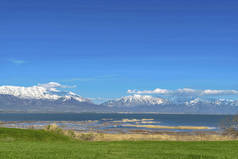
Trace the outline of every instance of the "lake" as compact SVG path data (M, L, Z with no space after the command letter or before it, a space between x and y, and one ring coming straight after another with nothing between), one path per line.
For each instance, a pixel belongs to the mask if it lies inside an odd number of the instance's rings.
M127 130L130 129L140 129L155 130L186 131L194 131L194 129L190 129L189 126L198 127L209 127L204 131L210 131L219 130L219 126L223 120L233 117L230 115L206 115L184 114L139 114L113 113L109 114L99 113L61 113L49 113L45 114L41 113L26 113L28 114L20 113L0 113L0 121L5 122L3 126L9 127L13 127L26 128L33 125L40 128L44 126L52 123L56 123L61 126L65 128L79 130L109 130L111 131L120 129L120 132L123 128ZM187 126L189 127L184 129L177 126Z

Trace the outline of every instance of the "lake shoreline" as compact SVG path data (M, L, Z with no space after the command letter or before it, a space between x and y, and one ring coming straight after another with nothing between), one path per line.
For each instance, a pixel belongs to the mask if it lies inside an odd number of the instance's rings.
M12 128L29 129L42 129L48 131L59 131L67 136L73 134L73 138L77 139L81 139L83 135L86 140L95 141L227 141L238 140L238 138L236 137L224 135L221 131L206 131L198 129L194 129L193 131L179 131L152 129L145 129L141 128L137 129L118 128L104 129L103 130L97 129L89 129L83 130L67 129L59 124L70 123L67 121L62 121L54 122L50 121L46 122L45 121L37 122L45 125L30 125L22 127L16 125L20 123L29 124L34 124L34 121L27 121L23 122L15 121L9 121L7 122L1 122L0 125L2 127ZM89 124L97 121L72 121L73 124ZM6 124L12 124L10 127Z

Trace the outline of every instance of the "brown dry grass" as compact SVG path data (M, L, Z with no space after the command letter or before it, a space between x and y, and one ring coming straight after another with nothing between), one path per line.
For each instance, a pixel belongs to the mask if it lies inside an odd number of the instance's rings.
M180 133L174 132L158 132L150 133L152 132L136 133L130 133L126 134L120 133L121 134L104 133L88 132L90 133L79 132L71 130L66 130L59 128L56 124L52 124L45 127L46 132L47 131L52 131L63 134L67 136L69 136L75 139L81 140L94 141L146 141L197 141L223 141L234 140L238 140L238 137L237 137L226 135L219 134L214 132L214 133L199 132L189 133L184 133L178 132Z
M215 134L203 134L189 135L173 134L175 135L165 134L117 134L97 133L77 133L76 131L76 138L81 138L79 137L83 135L81 134L89 134L94 136L93 141L146 141L144 140L151 141L220 141L237 140L238 138L235 138L230 136L226 136Z
M153 125L132 125L126 124L128 125L124 125L122 126L130 127L145 128L154 128L169 129L180 129L189 130L187 129L192 130L197 130L210 129L209 127L201 126L169 126Z

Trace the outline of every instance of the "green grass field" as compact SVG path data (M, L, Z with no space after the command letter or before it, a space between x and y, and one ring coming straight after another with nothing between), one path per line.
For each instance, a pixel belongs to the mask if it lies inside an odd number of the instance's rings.
M62 135L44 131L45 130L26 130L20 129L0 128L0 159L238 159L238 141L227 141L223 142L219 141L215 142L182 142L160 141L129 141L107 142L98 142L76 141Z

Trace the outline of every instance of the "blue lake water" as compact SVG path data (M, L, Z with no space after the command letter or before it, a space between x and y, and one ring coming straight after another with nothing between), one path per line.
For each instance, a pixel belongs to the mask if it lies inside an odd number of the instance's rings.
M46 121L50 122L59 121L63 121L67 122L67 120L69 125L71 121L76 122L87 121L91 120L92 121L97 121L100 123L107 121L113 122L114 121L120 121L124 119L128 119L131 120L135 119L139 120L146 119L151 119L155 123L149 124L152 125L175 126L205 126L213 128L210 130L217 130L222 121L233 116L229 115L200 115L178 114L118 114L88 113L81 113L77 114L73 113L51 114L46 114L34 113L30 114L16 113L0 113L0 121L16 121L21 122L33 121L36 123L40 121ZM119 128L123 126L119 125L119 123L116 127ZM111 126L106 127L109 128L115 127L115 125ZM130 122L130 124L135 124L135 122Z

